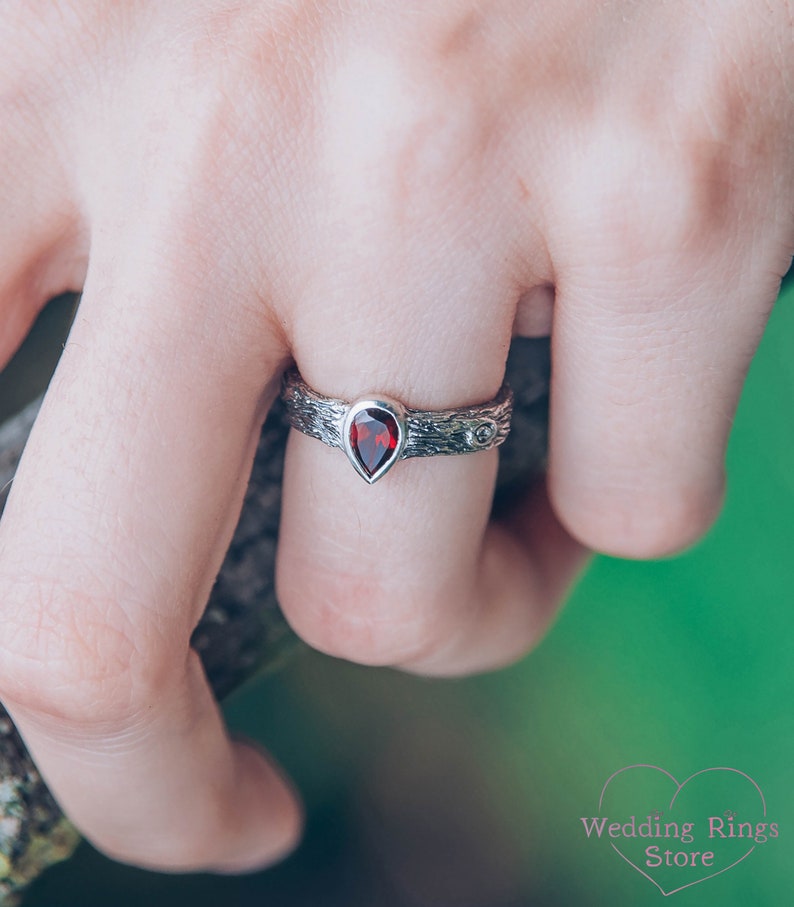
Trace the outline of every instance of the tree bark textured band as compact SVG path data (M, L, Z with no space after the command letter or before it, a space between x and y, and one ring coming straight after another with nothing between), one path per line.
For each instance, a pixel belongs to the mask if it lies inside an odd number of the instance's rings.
M386 397L374 396L350 402L321 395L304 382L296 368L285 373L282 392L291 426L329 446L343 449L359 475L372 485L385 474L398 459L473 453L501 445L509 434L514 396L508 384L504 383L494 400L472 406L434 411L414 410Z

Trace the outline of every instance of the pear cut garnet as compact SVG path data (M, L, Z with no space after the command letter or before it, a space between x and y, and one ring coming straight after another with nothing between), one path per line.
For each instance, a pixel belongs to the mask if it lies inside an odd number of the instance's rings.
M350 423L349 434L350 446L357 460L368 477L372 478L386 466L395 454L399 442L400 430L396 419L390 412L379 407L370 407L357 412Z

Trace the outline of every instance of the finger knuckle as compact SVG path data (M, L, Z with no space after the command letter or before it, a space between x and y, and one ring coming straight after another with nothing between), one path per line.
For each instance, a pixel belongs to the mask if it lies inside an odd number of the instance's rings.
M493 126L475 89L461 80L453 86L393 55L359 49L348 53L329 79L322 143L325 168L337 185L336 198L348 198L350 203L360 207L362 194L366 194L370 205L383 205L376 215L399 224L424 212L431 202L436 209L440 200L470 192L480 183L472 177L479 173L491 147Z
M660 131L659 124L624 124L616 131L610 122L593 129L583 147L576 150L571 178L562 184L554 203L557 227L567 241L559 247L575 263L578 249L588 247L588 259L612 290L626 280L635 286L638 280L648 286L648 303L656 299L655 290L673 280L699 282L702 274L724 267L725 244L741 238L735 229L741 206L738 188L736 152L727 145L684 122ZM633 312L641 302L636 291L627 300ZM676 263L671 275L670 262Z
M312 576L303 570L299 583L281 584L279 597L288 620L300 637L312 647L329 655L368 665L395 665L423 655L442 639L442 605L431 589L415 589L394 583L388 577L354 576L341 574Z
M611 491L604 489L592 494L580 494L572 505L559 507L560 516L572 535L594 550L608 555L641 560L659 558L675 554L693 545L708 531L718 515L722 498L721 491L678 486L673 488L658 489L640 488Z
M117 603L101 597L55 587L51 582L39 581L7 587L6 603L14 602L0 631L0 649L4 654L0 675L0 684L4 697L26 711L66 723L117 722L130 719L148 707L162 689L169 666L167 646L152 629L135 627Z

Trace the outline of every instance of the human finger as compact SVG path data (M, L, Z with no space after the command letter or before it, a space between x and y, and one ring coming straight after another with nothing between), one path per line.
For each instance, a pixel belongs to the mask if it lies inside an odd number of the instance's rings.
M465 675L512 663L540 641L587 563L591 551L570 535L560 522L549 502L545 480L540 480L490 523L483 538L476 580L477 586L472 592L473 607L461 619L443 646L431 647L399 665L404 669L426 675Z
M277 769L246 745L231 742L189 640L233 532L261 424L283 354L251 312L231 318L212 303L218 288L208 285L203 298L190 275L171 267L176 255L159 255L162 246L148 258L121 265L115 255L96 254L78 316L19 468L0 528L0 580L3 592L0 681L3 697L53 792L73 821L94 844L118 859L163 869L248 869L273 861L294 844L301 818L295 797ZM142 249L146 242L119 243L113 247Z
M596 550L630 558L666 555L694 543L715 520L721 505L725 480L724 453L743 382L789 259L779 222L757 210L764 193L742 198L711 158L694 160L683 153L635 148L629 140L621 151L608 143L617 160L581 160L581 185L573 181L571 196L579 199L574 230L570 210L561 218L566 239L552 238L557 277L554 319L549 478L552 500L564 523L574 535ZM741 224L758 223L757 235L747 236Z
M345 131L328 139L335 169L322 203L336 229L318 230L321 247L312 249L313 274L309 298L324 305L296 305L285 314L294 356L306 382L322 395L348 400L384 396L416 409L435 410L471 405L492 399L500 387L519 297L516 205L499 174L500 161L484 152L487 115L457 95L448 98L443 92L399 108L408 122L383 126L390 145L382 147L378 124L367 121L367 141L351 143L360 96L346 95ZM524 556L514 565L517 546L488 528L497 464L496 451L404 460L374 485L364 483L340 452L294 432L287 453L277 576L280 603L293 626L311 645L335 655L373 664L425 664L439 674L493 666L514 657L534 640L538 622L531 617L539 598L527 592L533 581ZM490 636L476 640L475 626Z

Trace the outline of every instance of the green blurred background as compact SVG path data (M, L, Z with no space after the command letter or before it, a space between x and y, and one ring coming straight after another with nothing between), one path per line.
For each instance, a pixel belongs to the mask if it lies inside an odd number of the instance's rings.
M416 679L387 670L360 668L312 653L297 656L283 671L252 683L226 704L229 725L268 746L295 780L306 802L306 841L294 856L270 872L243 878L156 875L112 864L84 845L70 863L54 868L32 888L25 904L70 907L141 905L293 905L413 907L517 907L521 905L658 905L664 896L602 841L586 840L579 816L595 816L602 785L614 771L634 763L659 764L681 780L704 767L731 766L751 774L766 795L770 820L780 822L780 834L731 871L671 896L677 907L789 904L794 886L794 665L790 656L794 628L794 290L790 284L781 295L744 392L729 451L729 486L723 514L707 538L692 551L674 559L642 564L598 557L541 646L518 665L493 675L451 682ZM28 370L36 377L58 349L47 337L64 319L63 302L45 314L44 327L0 385L0 400L8 413L30 395Z

